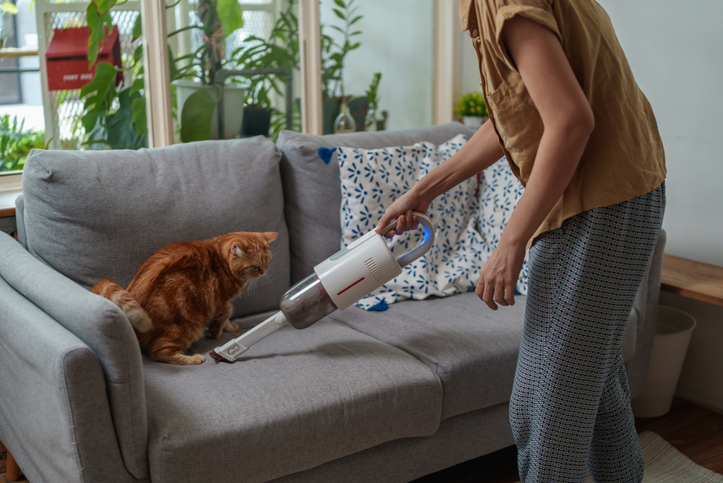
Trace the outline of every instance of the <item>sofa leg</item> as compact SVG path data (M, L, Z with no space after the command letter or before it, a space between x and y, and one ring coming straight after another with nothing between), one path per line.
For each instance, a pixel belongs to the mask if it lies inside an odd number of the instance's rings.
M19 479L20 471L18 466L11 453L8 451L6 454L6 473L5 478L7 482L14 482Z

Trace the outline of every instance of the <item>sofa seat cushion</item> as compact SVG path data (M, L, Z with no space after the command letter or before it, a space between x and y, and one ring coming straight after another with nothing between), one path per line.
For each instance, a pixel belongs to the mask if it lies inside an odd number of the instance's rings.
M341 312L334 312L329 318L343 323L363 333L408 352L428 365L440 378L443 388L442 419L508 401L511 394L523 326L526 301L526 296L516 296L515 305L492 311L472 292L445 297L417 301L404 301L392 305L385 312L368 312L353 306Z
M124 287L130 282L140 267L154 252L170 243L206 239L234 231L276 231L281 235L272 243L273 259L266 276L255 283L264 290L247 290L234 300L234 315L239 316L276 308L289 283L288 236L283 209L283 195L279 167L281 155L272 142L262 137L248 139L198 142L153 149L97 151L53 151L35 150L28 156L23 177L23 199L19 205L22 210L24 241L30 253L70 279L88 289L103 278L110 278Z
M304 330L285 327L253 346L235 364L217 363L208 358L201 366L177 366L159 363L144 357L149 425L149 464L153 481L230 481L259 482L297 472L399 438L431 435L439 428L442 392L438 378L426 365L407 353L327 318ZM227 333L217 340L206 339L191 348L197 352L205 353L231 338Z

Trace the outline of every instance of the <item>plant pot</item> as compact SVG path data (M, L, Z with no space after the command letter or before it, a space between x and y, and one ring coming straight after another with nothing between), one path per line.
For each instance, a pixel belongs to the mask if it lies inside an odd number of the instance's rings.
M462 120L464 125L470 128L470 129L478 130L487 119L486 117L474 116L463 116Z
M229 139L236 138L239 134L241 130L244 108L245 89L242 87L229 85L224 87L223 97L219 102L223 102L224 118L224 138ZM180 80L172 82L176 87L178 105L179 119L182 107L189 96L197 91L202 89L207 91L213 99L218 99L219 93L219 89L215 86L206 86L192 81ZM218 107L215 107L211 119L211 139L219 139L218 128Z
M260 135L268 137L269 133L272 113L272 109L253 107L246 106L244 110L243 118L240 133L241 137L247 137Z

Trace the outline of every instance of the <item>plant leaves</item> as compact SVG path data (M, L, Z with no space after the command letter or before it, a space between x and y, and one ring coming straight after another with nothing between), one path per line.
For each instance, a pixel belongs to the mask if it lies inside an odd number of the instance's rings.
M133 99L132 104L133 116L133 120L137 134L143 135L148 133L147 127L146 104L144 97L138 97Z
M85 114L82 119L82 123L87 133L91 132L100 118L110 110L112 101L116 93L115 88L116 68L107 62L101 62L96 65L96 71L92 81L81 88L80 97L85 98L84 107Z
M339 9L335 8L333 10L336 15L342 20L346 20L346 18L343 13Z
M187 98L182 108L181 119L181 129L180 136L183 143L189 142L207 140L211 139L211 123L214 110L217 101L204 89L199 89Z
M340 7L345 9L346 7L346 6L343 1L344 0L334 0L335 3Z
M130 94L132 94L144 88L144 79L139 77L137 77L134 81L130 88Z
M225 37L227 37L234 31L243 27L244 23L242 8L238 0L217 0L216 5L217 14L223 28Z
M136 18L134 25L132 29L132 41L136 40L142 36L142 22L141 15L139 12L139 14Z
M132 126L135 118L134 105L136 100L143 100L139 93L130 94L130 88L126 88L121 91L118 96L119 104L118 110L107 117L107 144L113 149L138 149L144 146L145 142L145 136L140 135L136 132L136 128Z

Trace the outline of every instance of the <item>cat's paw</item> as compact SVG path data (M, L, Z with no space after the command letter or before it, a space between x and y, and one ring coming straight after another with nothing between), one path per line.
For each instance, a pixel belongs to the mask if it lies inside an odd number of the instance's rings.
M192 356L191 357L190 355L188 359L187 358L189 365L199 365L205 362L206 359L204 355L200 354L196 354Z
M240 329L239 325L235 323L227 322L224 327L223 331L226 332L236 332Z

